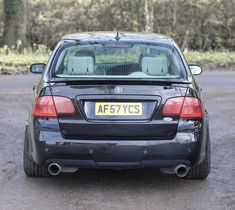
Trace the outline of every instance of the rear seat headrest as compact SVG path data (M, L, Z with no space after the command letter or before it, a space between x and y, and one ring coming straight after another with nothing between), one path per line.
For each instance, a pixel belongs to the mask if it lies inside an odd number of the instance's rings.
M89 56L93 58L94 62L95 63L96 63L95 56L94 52L89 50L78 50L75 54L76 57L89 57Z
M93 74L94 70L94 61L92 57L90 56L79 57L75 56L72 56L68 58L68 62L67 67L68 73L71 75L89 75Z
M168 73L168 60L166 55L159 55L155 57L142 57L141 61L141 65L142 71L143 72L148 75L153 76L158 76L167 75Z

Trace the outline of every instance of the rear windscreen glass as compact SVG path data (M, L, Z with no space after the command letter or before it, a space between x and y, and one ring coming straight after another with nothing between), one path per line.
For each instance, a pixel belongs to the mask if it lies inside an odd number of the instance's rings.
M134 44L122 43L118 44L109 43L105 44L76 44L67 46L60 50L54 65L54 73L56 77L64 77L99 78L139 78L143 79L156 78L184 78L184 67L177 51L171 47L146 44Z

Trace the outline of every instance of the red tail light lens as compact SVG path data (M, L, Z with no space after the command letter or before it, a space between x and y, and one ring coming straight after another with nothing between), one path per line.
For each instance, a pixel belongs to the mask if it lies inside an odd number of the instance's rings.
M74 107L72 101L68 98L56 96L43 96L36 99L35 104L33 114L34 116L47 117L56 117L58 113L59 114L71 114L75 112Z
M200 103L199 99L192 97L185 97L185 98L181 112L180 117L183 118L202 118L203 116L203 110L201 102Z
M171 98L167 100L164 106L163 110L163 114L166 115L179 115L181 119L182 118L202 118L203 116L203 112L202 105L199 99L198 99L194 97L177 97L175 98Z
M184 99L184 97L178 97L176 98L171 98L167 100L164 106L163 110L163 114L166 115L180 115L181 110Z
M75 112L73 103L72 102L69 98L56 96L53 96L54 101L56 108L57 114L73 114Z
M52 117L56 117L57 116L56 111L53 100L52 96L44 96L37 98L37 100L35 102L34 110L33 115L36 116Z

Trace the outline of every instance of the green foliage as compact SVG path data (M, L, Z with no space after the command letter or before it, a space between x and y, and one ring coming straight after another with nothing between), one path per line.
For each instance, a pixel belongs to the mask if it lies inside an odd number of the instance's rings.
M32 0L28 1L24 0L27 4L27 38L30 45L34 43L47 45L52 49L60 38L65 34L73 32L90 31L148 31L156 33L160 33L172 36L182 49L207 51L210 50L235 50L235 0L140 0L52 0ZM0 27L4 25L3 10L0 6ZM4 30L0 28L0 40ZM13 0L16 1L24 1L22 0ZM4 0L0 0L0 5L2 1Z
M205 65L217 68L223 67L225 68L234 67L235 65L235 52L212 52L214 51L208 52L196 52L190 51L186 53L185 54L185 55L189 63L195 63L203 65Z
M0 49L0 74L23 73L29 73L29 66L33 63L40 62L47 63L51 52L46 46L42 45L38 45L34 44L33 48L25 48L21 51L14 47L10 48L6 46ZM224 68L233 67L235 66L235 52L204 52L190 51L185 54L188 63L195 63L214 69L222 67ZM100 57L98 61L102 61L102 57ZM120 62L121 57L117 57Z
M8 48L9 47L5 46L2 48L0 48L0 74L23 73L28 73L29 71L30 64L39 62L46 63L47 63L51 51L47 49L48 48L43 45L35 45L33 46L35 47L26 49L26 48L19 52L19 51L16 47Z

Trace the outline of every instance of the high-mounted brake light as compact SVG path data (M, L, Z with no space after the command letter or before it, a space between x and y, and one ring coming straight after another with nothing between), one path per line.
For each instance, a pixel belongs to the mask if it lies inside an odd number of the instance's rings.
M182 118L202 118L203 116L203 110L202 105L199 99L194 97L174 97L176 98L171 98L167 100L163 108L163 114L166 115L179 115L181 119Z
M34 116L43 117L56 117L58 113L59 114L72 114L75 112L74 107L72 102L69 98L57 96L43 96L36 99L34 108L33 113Z

